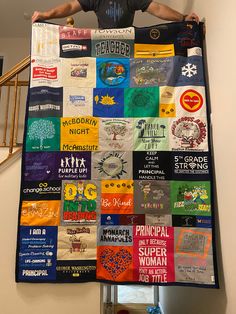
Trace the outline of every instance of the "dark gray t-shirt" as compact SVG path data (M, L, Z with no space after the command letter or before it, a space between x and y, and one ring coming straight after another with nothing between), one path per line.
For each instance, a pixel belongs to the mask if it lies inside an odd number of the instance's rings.
M90 11L94 11L97 16L99 28L119 28L128 27L132 26L134 17L135 11L140 10L145 11L153 0L78 0L84 12Z

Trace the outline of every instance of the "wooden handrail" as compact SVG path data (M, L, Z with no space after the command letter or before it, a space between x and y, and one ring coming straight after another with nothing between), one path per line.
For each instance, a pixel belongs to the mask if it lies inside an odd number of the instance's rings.
M30 81L18 81L18 86L28 86L29 82ZM15 82L13 81L9 81L5 82L2 86L14 86L15 84Z
M4 85L6 82L10 80L18 74L20 73L27 68L30 64L30 56L28 56L21 61L10 70L4 74L4 75L0 77L0 86Z
M30 63L30 55L22 60L11 69L2 76L0 78L0 86L1 92L3 87L6 88L5 99L0 99L5 105L5 113L2 114L4 127L2 137L3 135L2 143L0 147L8 147L9 149L8 156L2 161L0 161L0 167L7 161L11 159L19 149L22 144L17 143L19 118L20 102L21 88L29 86L29 82L25 80L19 80L19 74L29 67ZM10 91L13 87L14 91L13 99L11 101ZM7 134L9 134L9 137L7 141Z
M15 129L15 121L17 106L17 99L18 91L17 87L18 83L18 74L16 74L16 77L14 89L14 103L12 115L11 128L10 136L9 153L11 155L13 151L13 145Z
M6 146L7 129L8 121L9 109L10 93L10 86L8 86L7 91L6 109L5 114L4 124L3 137L3 146Z

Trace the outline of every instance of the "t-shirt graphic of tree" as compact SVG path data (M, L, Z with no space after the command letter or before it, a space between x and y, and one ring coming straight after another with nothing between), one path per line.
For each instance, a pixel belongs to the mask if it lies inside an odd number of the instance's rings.
M117 136L120 135L121 137L125 136L126 132L127 134L127 129L125 125L113 124L111 122L111 124L105 127L105 131L106 131L108 135L112 135L113 136L113 140L117 140Z
M40 148L42 151L43 147L43 141L47 139L52 139L55 135L56 132L55 129L53 122L48 120L38 119L40 120L35 121L30 125L28 133L28 136L30 140L39 140L40 142Z

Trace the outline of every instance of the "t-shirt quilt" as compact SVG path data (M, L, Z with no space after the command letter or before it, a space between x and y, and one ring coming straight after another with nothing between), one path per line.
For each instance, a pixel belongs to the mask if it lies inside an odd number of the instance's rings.
M66 27L37 21L32 26L30 83L28 93L25 127L16 260L16 282L30 282L75 283L96 281L119 284L183 285L218 288L215 246L213 182L209 109L204 63L203 24L192 22L167 23L144 28L102 29L83 29Z

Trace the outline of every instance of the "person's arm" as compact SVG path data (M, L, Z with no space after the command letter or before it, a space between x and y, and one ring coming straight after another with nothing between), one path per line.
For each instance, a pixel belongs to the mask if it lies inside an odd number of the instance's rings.
M165 5L152 1L148 7L146 11L147 12L150 14L155 16L164 20L171 21L194 21L199 22L199 18L195 13L187 14L189 15L184 15Z
M82 10L82 8L78 0L71 0L71 1L60 5L45 12L35 11L32 16L32 23L38 20L47 20L55 18L63 18L74 14Z

